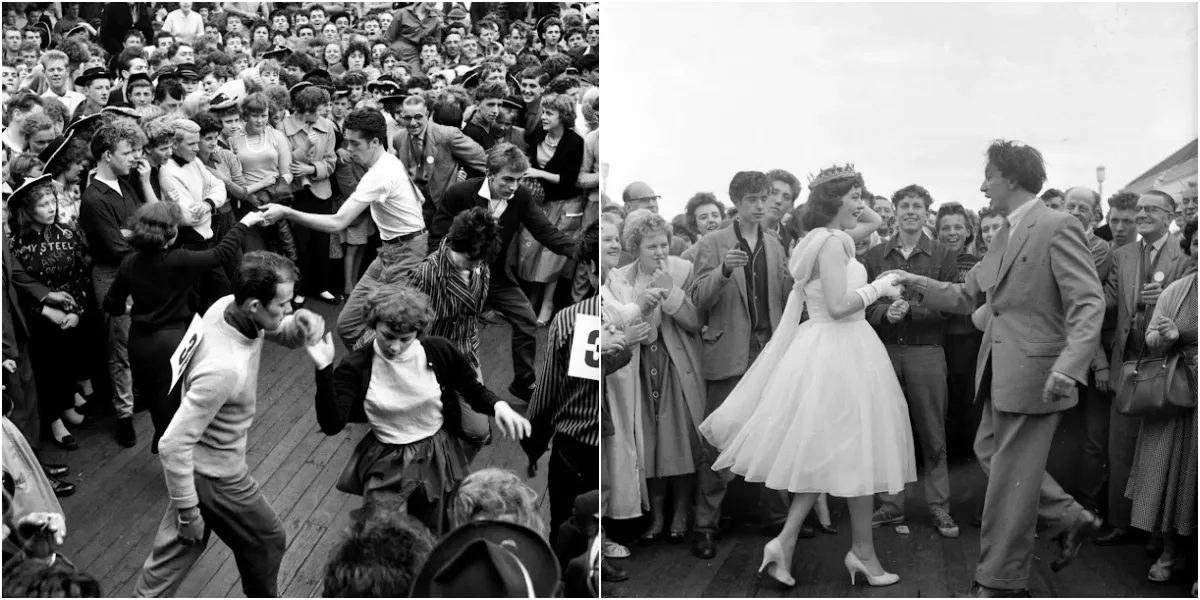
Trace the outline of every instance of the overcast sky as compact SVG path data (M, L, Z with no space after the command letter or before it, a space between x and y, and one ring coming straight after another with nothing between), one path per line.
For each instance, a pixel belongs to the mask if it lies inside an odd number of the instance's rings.
M802 179L807 197L807 175L833 163L855 162L871 192L888 195L911 182L928 187L937 203L955 200L975 209L987 202L979 191L988 141L997 138L1015 139L1037 147L1048 160L1049 187L1096 186L1096 165L1106 166L1105 198L1197 137L1197 4L632 4L604 3L605 161L609 166L606 193L618 202L626 184L641 179L656 189L665 217L677 215L694 192L711 191L728 204L727 184L737 170L787 169Z

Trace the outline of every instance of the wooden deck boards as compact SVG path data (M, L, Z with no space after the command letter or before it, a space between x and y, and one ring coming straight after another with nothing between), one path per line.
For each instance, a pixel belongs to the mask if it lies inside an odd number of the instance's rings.
M630 581L603 586L605 597L949 597L966 590L973 579L980 548L980 530L969 525L976 491L986 483L979 466L970 463L951 466L952 514L961 527L958 539L943 539L931 525L920 486L910 486L906 509L908 535L901 535L891 526L874 530L876 551L885 567L901 576L899 584L884 588L869 588L862 579L852 588L842 561L851 544L850 525L844 500L829 498L839 533L799 541L791 572L798 584L787 590L759 581L756 574L762 559L762 548L771 535L746 528L736 528L723 534L715 559L704 561L692 556L689 543L673 545L662 542L650 547L631 546L631 558L613 562L630 573ZM1048 565L1058 551L1050 532L1041 532L1029 586L1034 597L1189 597L1195 570L1167 584L1152 584L1145 578L1154 558L1145 556L1143 544L1104 548L1089 544L1069 568L1054 574ZM1081 422L1078 414L1069 413L1057 434L1050 462L1050 471L1069 491L1074 483ZM609 527L609 534L628 544L640 531L636 523L618 523Z
M291 350L267 343L261 362L257 414L248 438L247 465L286 527L289 545L281 566L279 585L284 597L319 597L325 562L350 522L350 512L362 503L359 498L335 490L336 480L366 429L364 425L352 425L339 435L328 437L320 433L312 406L314 383L311 361L303 350ZM152 429L147 412L135 417L139 444L125 450L112 440L112 419L104 419L96 430L75 432L82 447L73 453L46 447L45 461L69 464L73 473L66 479L78 485L77 494L62 500L69 531L63 551L81 569L99 578L108 597L130 597L142 564L149 552L167 501L159 460L149 452ZM242 597L240 579L229 549L215 536L179 590L178 597ZM505 393L512 376L508 326L490 326L482 333L481 356L486 384L521 410L524 404ZM499 436L474 459L472 468L498 467L511 469L524 477L527 461L518 444ZM531 486L541 496L539 508L548 520L548 505L545 499L547 454ZM307 306L323 315L332 328L339 308L314 301Z

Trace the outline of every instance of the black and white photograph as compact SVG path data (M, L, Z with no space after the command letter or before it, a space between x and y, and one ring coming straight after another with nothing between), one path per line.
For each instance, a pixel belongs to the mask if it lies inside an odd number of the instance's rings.
M599 4L544 2L4 2L2 6L3 217L3 596L8 597L599 597L601 584L599 207Z
M1197 4L1001 3L605 3L609 107L600 231L603 356L603 596L626 597L1196 597L1197 421L1196 404Z

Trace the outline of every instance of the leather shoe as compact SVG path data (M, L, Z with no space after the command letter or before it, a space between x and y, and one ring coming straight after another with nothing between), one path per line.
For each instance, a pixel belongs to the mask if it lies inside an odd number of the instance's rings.
M1060 554L1051 562L1051 571L1058 572L1067 567L1080 551L1084 543L1093 539L1098 535L1103 522L1096 514L1084 508L1074 523L1058 537L1060 544Z
M622 582L629 579L628 573L624 570L612 564L606 560L601 560L601 576L603 581L608 582Z
M1130 544L1134 542L1134 537L1128 530L1118 527L1114 527L1095 539L1095 544L1101 546L1116 546Z
M711 559L715 557L716 549L713 532L695 532L692 548L692 552L697 558L706 559Z
M70 471L68 465L42 463L42 467L47 477L56 478L64 477L69 474Z
M799 539L810 539L815 538L816 534L814 529L811 525L805 524L801 527L799 534Z
M1027 598L1032 597L1028 590L1024 589L1018 590L1009 590L992 588L973 582L969 592L965 594L956 594L955 598Z
M134 426L132 417L116 419L116 429L115 436L118 443L127 448L137 445L136 432Z
M63 481L53 477L49 477L52 489L57 497L65 497L70 496L75 493L76 489L75 484Z

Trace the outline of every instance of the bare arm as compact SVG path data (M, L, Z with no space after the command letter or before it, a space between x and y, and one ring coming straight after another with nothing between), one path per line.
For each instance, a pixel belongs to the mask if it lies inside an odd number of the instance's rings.
M869 238L872 233L877 231L882 222L882 218L869 207L865 207L858 217L858 224L853 228L845 231L857 243Z
M278 210L290 221L311 229L326 233L335 233L346 229L368 207L367 203L355 200L353 196L344 202L336 214L330 215L322 215L300 212L290 207L274 204L267 206L268 211Z

